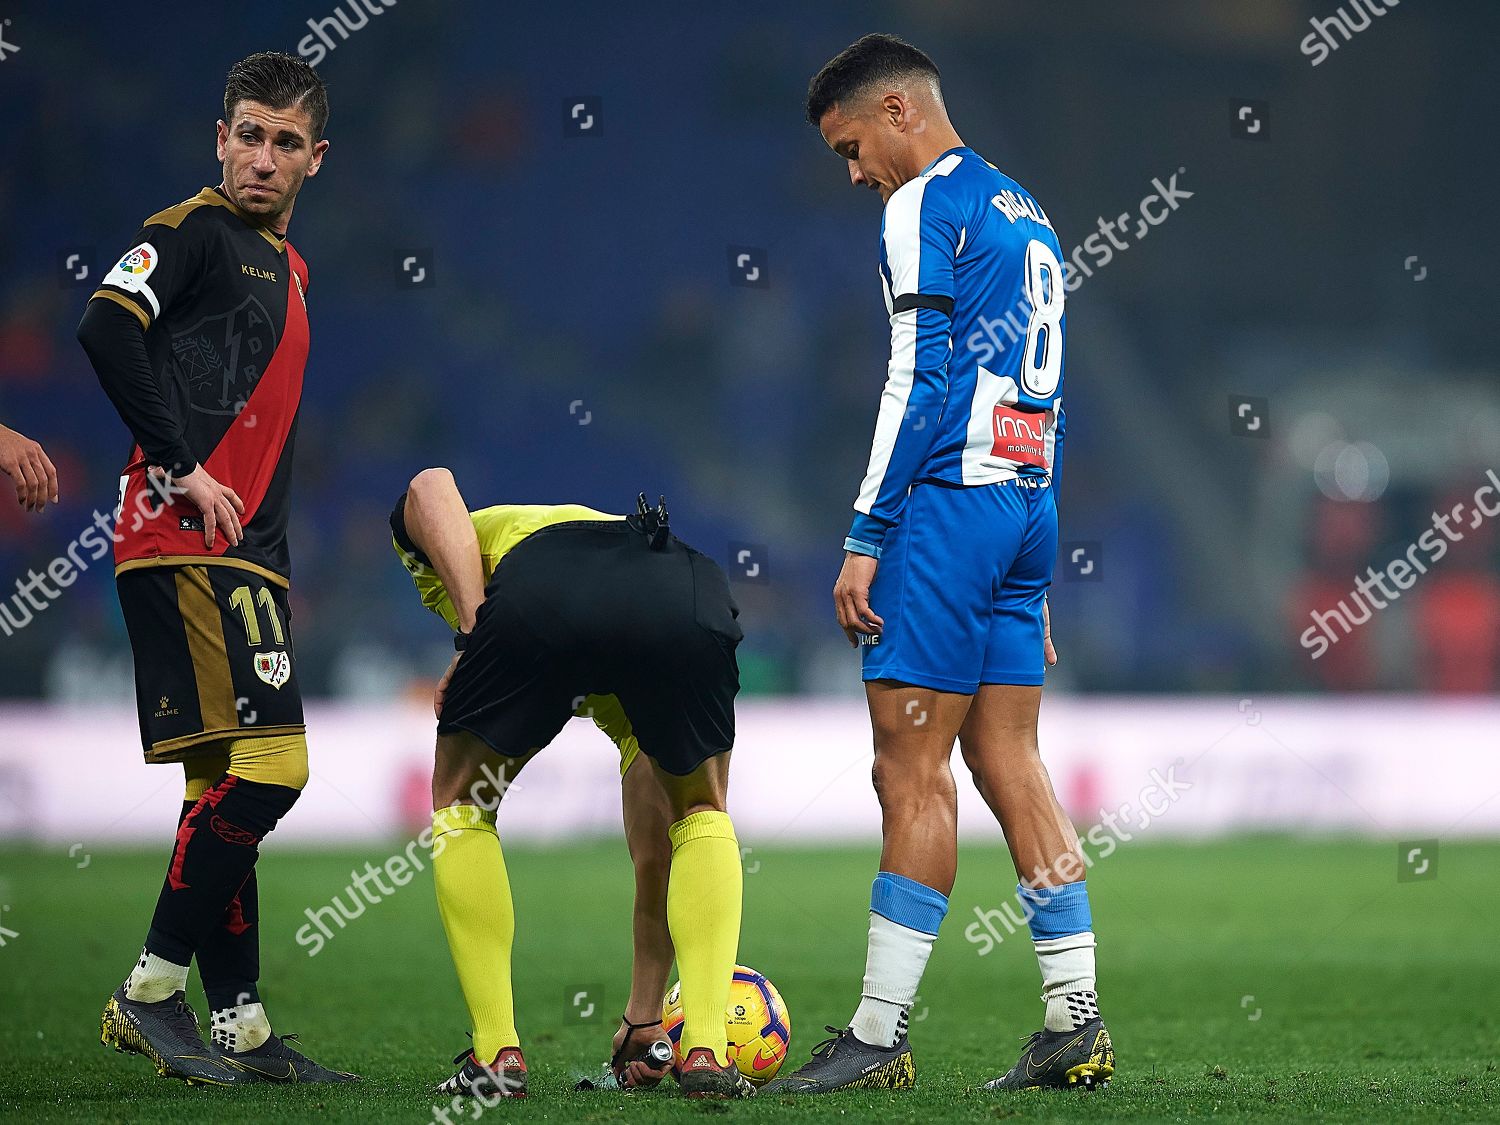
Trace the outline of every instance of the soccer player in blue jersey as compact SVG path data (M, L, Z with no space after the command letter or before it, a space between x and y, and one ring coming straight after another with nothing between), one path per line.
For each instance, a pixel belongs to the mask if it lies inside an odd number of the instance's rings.
M906 1024L955 879L956 789L949 763L956 739L976 785L1003 828L1018 877L1043 981L1044 1022L1012 1069L988 1085L997 1089L1103 1084L1113 1073L1113 1050L1096 1003L1093 931L1077 835L1055 797L1036 742L1044 664L1055 663L1045 602L1057 547L1056 484L1063 437L1064 281L1060 243L1046 214L1029 193L965 145L948 120L935 64L919 50L891 36L869 34L828 62L810 83L806 115L845 164L852 184L877 191L885 203L878 261L891 328L891 354L870 456L834 593L838 622L860 650L875 743L874 782L883 812L883 850L871 897L867 964L861 1000L849 1026L816 1048L811 1062L767 1087L766 1093L818 1093L850 1088L905 1088L915 1082Z

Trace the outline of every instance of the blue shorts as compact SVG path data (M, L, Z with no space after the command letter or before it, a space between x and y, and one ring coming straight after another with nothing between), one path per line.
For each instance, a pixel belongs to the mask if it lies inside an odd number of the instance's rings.
M921 482L912 488L902 521L888 534L870 597L871 609L885 621L878 644L862 645L864 680L889 679L939 690L973 694L981 683L1039 686L1044 680L1043 601L1051 582L1057 548L1057 519L1053 489L1012 481L988 486L960 487Z

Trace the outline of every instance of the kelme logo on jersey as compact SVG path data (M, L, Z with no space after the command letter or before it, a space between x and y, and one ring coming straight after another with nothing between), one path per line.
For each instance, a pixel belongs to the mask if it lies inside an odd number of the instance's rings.
M254 657L254 669L258 678L270 686L278 690L290 679L291 669L289 654L283 650L264 653L257 653Z

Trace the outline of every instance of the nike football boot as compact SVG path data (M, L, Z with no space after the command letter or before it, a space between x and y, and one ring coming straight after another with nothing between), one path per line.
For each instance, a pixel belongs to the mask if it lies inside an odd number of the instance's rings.
M245 1084L252 1080L244 1070L224 1060L204 1043L200 1035L197 1017L181 990L158 1002L148 1003L128 999L123 983L109 999L101 1016L101 1042L117 1051L142 1054L154 1063L160 1076L180 1079L190 1084L226 1086Z
M813 1058L790 1075L776 1078L762 1089L762 1094L815 1094L847 1089L906 1089L915 1086L915 1068L911 1050L905 1034L894 1046L886 1048L866 1044L854 1036L851 1029L826 1026L833 1035L813 1048Z
M985 1089L1006 1090L1045 1088L1070 1088L1093 1089L1105 1086L1114 1074L1114 1054L1110 1034L1098 1016L1075 1029L1065 1032L1038 1031L1029 1037L1020 1059L1006 1074L985 1084Z
M331 1070L313 1061L287 1043L298 1038L294 1033L281 1036L273 1034L263 1044L251 1050L239 1052L228 1052L215 1048L219 1058L248 1072L253 1080L287 1083L346 1083L360 1081L359 1075Z

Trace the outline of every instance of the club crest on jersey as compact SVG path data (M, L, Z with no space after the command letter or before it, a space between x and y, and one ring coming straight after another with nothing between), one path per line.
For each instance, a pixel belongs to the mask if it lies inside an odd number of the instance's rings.
M256 653L254 657L254 669L258 678L278 691L289 680L291 672L290 659L287 652L280 650L266 653Z
M172 357L188 382L191 410L204 414L233 416L238 414L253 391L276 349L277 338L273 320L267 308L252 295L228 313L207 317L171 338Z

